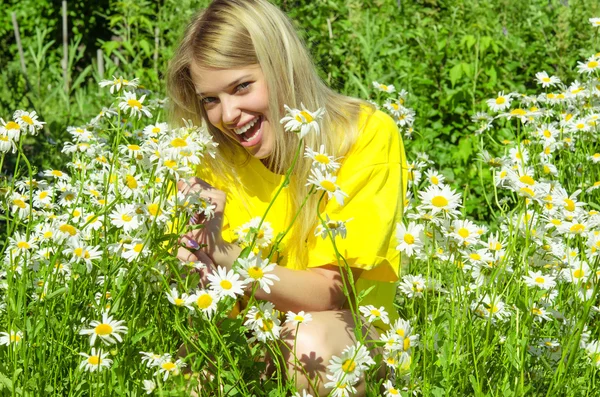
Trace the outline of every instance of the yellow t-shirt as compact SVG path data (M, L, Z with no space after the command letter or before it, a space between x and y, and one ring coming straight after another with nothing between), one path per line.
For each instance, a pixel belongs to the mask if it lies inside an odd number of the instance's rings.
M337 184L347 196L342 206L333 198L328 201L322 214L324 219L326 213L331 219L344 221L353 218L346 224L347 234L346 239L336 238L337 249L345 258L349 265L364 270L355 284L357 293L375 286L360 304L367 305L384 306L392 321L398 318L393 303L399 271L399 253L395 248L397 244L395 236L396 224L401 220L403 200L406 191L407 175L406 161L401 136L392 118L380 111L371 112L365 108L359 118L360 133L356 142L341 162L341 166L337 173ZM223 239L230 242L237 240L236 229L256 217L262 217L273 196L284 179L284 175L274 174L257 159L252 157L247 163L235 170L235 183L229 183L227 187L215 180L207 170L199 170L198 176L217 188L227 193L223 231ZM289 234L282 241L280 251L285 267L297 270L338 263L330 240L310 233L306 245L309 263L299 263L286 255L286 240ZM273 227L274 237L287 228L294 215L288 189L284 188L270 210L265 220Z

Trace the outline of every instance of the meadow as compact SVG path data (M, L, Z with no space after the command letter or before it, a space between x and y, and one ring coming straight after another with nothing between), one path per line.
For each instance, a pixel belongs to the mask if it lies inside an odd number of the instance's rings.
M384 352L371 359L365 353L373 344L357 329L358 342L327 365L332 396L351 396L359 376L368 379L367 395L596 396L600 351L598 287L600 240L600 5L591 1L367 1L275 2L294 19L327 83L344 93L372 101L396 121L407 150L409 180L403 220L395 233L402 269L397 285L396 309L400 317L377 342ZM41 0L12 2L0 33L8 44L2 48L0 111L0 254L0 394L34 396L190 395L192 389L205 396L295 395L296 389L278 373L265 377L264 356L280 357L279 333L286 322L301 330L311 325L307 313L279 313L268 303L250 297L247 307L238 314L231 311L244 285L272 286L270 256L258 256L256 249L275 246L281 235L258 217L236 231L244 250L233 272L219 272L203 287L196 272L203 264L180 262L171 252L197 212L212 216L213 207L197 195L174 192L176 181L190 176L216 148L203 126L172 127L167 123L163 76L183 23L208 2L198 1L67 3L68 34L62 37L61 8ZM330 158L313 154L315 171L311 192L324 199L341 200ZM290 133L313 133L319 109L289 109L284 122ZM335 244L346 236L345 219L330 219L315 209L320 221L314 233ZM352 309L367 324L389 318L384 309L362 304L360 295ZM22 60L9 16L13 11L24 51ZM378 382L373 374L379 365L386 366L387 378ZM188 355L177 354L185 342Z

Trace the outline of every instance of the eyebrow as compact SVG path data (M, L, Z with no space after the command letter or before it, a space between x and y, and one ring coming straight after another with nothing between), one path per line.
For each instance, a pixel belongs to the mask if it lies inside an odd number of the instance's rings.
M232 87L236 86L242 82L243 81L251 78L251 75L247 74L249 75L244 75L230 83L226 88L228 89ZM200 92L196 94L201 97L205 97L205 93L201 92Z

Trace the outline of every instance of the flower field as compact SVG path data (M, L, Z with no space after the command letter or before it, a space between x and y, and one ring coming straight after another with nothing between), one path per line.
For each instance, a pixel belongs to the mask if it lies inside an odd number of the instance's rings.
M0 170L10 161L12 174L0 180L1 212L6 238L0 247L0 395L113 396L117 395L208 396L306 396L278 371L267 371L267 355L277 366L282 354L280 341L285 325L301 330L311 326L311 313L279 313L271 303L250 298L240 312L235 304L248 285L267 291L276 282L270 255L286 231L274 229L260 218L250 220L236 232L243 251L233 271L220 268L205 285L199 281L202 262L181 262L174 254L180 236L194 227L197 213L211 218L215 207L196 193L185 195L176 189L177 181L191 177L217 147L206 130L189 122L179 129L166 124L165 107L168 100L144 88L138 78L117 75L98 83L110 101L96 106L94 118L66 129L69 135L61 150L65 168L40 168L29 160L23 142L37 136L46 124L34 110L20 109L0 116ZM485 222L466 217L464 192L448 183L444 170L435 167L436 153L407 150L409 179L403 222L396 227L397 250L401 251L401 270L395 306L401 319L392 322L384 309L358 303L352 309L368 329L375 321L387 323L390 329L373 342L356 327L358 341L326 364L330 396L352 396L359 378L367 378L367 396L452 395L501 396L526 395L596 396L600 354L598 285L600 274L600 53L591 52L574 66L577 79L570 82L541 69L535 76L536 94L500 91L471 116L477 155L477 180L485 187L478 199L492 216ZM370 85L373 102L395 120L409 150L419 134L413 94L381 80ZM347 196L337 185L335 174L340 162L322 149L299 146L297 155L313 159L310 193L342 204ZM318 133L322 109L287 109L282 122L290 135ZM347 236L346 219L334 219L314 209L320 220L314 233L333 244ZM600 18L590 18L588 29L600 30ZM387 377L379 381L374 374L381 365ZM340 266L347 266L338 252ZM373 358L368 352L380 348Z

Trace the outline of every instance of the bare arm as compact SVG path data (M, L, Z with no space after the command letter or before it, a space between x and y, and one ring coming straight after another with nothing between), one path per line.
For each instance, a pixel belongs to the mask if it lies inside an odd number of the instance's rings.
M294 270L279 266L275 267L273 274L279 277L280 281L275 281L270 293L258 288L254 294L257 299L271 301L279 311L320 311L341 309L347 299L343 291L343 282L340 270L337 265L326 265L320 267L310 268L303 270ZM213 252L211 259L213 263L209 264L223 266L230 270L242 249L234 244L225 243ZM209 258L202 250L191 252L181 247L177 256L184 261L195 260L199 259L205 261ZM352 269L354 280L360 276L361 269ZM247 294L252 290L249 286ZM345 282L349 285L348 277Z

